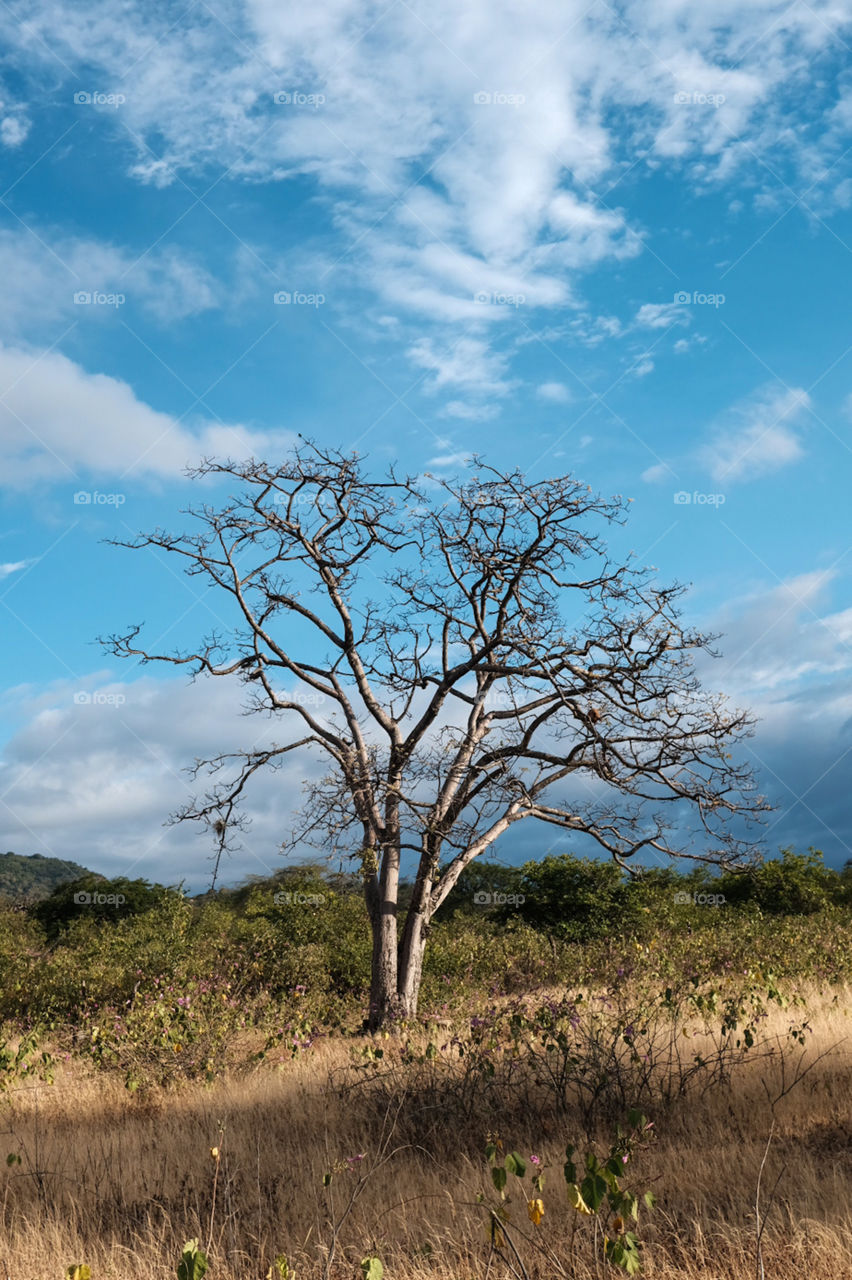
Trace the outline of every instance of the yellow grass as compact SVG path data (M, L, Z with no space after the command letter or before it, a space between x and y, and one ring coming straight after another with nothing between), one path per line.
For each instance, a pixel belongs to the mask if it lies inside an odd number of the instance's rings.
M0 1280L55 1280L69 1263L88 1262L94 1279L151 1280L174 1275L182 1243L193 1236L210 1245L210 1280L262 1279L276 1254L287 1254L299 1280L319 1280L338 1217L360 1175L341 1171L324 1190L323 1175L339 1161L364 1153L360 1169L368 1171L382 1149L388 1159L368 1179L341 1231L330 1276L340 1280L360 1275L358 1261L373 1249L384 1260L386 1280L494 1280L511 1274L498 1258L487 1272L488 1248L476 1192L490 1193L482 1152L488 1130L499 1131L510 1146L536 1153L553 1166L544 1193L546 1216L539 1233L559 1257L565 1257L569 1216L561 1174L565 1141L581 1139L578 1121L513 1112L509 1098L501 1114L478 1114L463 1123L399 1075L387 1102L351 1072L353 1041L321 1041L302 1059L206 1087L192 1085L171 1093L130 1095L115 1078L88 1075L72 1063L54 1084L19 1091L0 1105L1 1221ZM781 1091L780 1067L756 1064L744 1069L729 1088L686 1100L656 1119L659 1141L639 1159L636 1172L643 1188L652 1185L660 1204L643 1226L645 1274L657 1280L749 1280L756 1275L754 1213L755 1186L772 1119L762 1078L771 1094ZM764 1202L783 1168L764 1241L765 1275L776 1280L847 1280L852 1273L852 1041L843 1041L849 1030L847 994L812 1011L806 1062L831 1050L775 1108L775 1130L764 1173ZM590 1253L582 1250L578 1276L593 1276ZM514 1204L513 1219L532 1234L522 1203ZM530 1264L529 1275L551 1280L551 1266ZM6 1152L22 1155L22 1164L5 1167Z

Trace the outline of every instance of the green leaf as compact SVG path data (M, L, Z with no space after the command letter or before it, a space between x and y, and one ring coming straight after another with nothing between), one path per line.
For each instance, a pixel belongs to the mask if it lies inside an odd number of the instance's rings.
M506 1169L500 1166L492 1168L492 1179L495 1189L502 1194L505 1188L507 1181L507 1176Z
M209 1264L205 1255L199 1248L199 1242L197 1238L185 1243L180 1262L177 1269L178 1280L201 1280L207 1271Z
M594 1213L599 1210L607 1191L607 1184L604 1178L595 1172L589 1172L580 1184L580 1188L584 1199Z
M605 1250L607 1257L612 1264L622 1269L629 1275L636 1275L641 1269L641 1260L638 1250L638 1243L635 1236L628 1232L619 1239L607 1242Z
M290 1269L286 1256L280 1255L275 1260L273 1264L269 1269L266 1280L296 1280L295 1272Z
M384 1273L383 1265L379 1259L375 1257L365 1257L361 1263L362 1274L365 1280L382 1280Z
M638 1220L639 1203L637 1198L631 1191L623 1191L621 1200L623 1211L631 1216L634 1220Z
M323 1177L323 1186L325 1187L329 1186L332 1180L332 1172L326 1172Z
M649 1209L653 1209L657 1202L654 1194L650 1190L644 1194L643 1198L644 1202Z
M506 1171L513 1173L520 1178L524 1178L526 1171L526 1162L516 1151L506 1155L505 1162Z

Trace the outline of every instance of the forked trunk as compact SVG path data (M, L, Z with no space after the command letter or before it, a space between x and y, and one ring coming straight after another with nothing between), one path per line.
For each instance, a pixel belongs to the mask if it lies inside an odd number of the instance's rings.
M398 943L395 916L389 912L382 915L373 927L372 975L368 1026L371 1031L390 1029L396 1024L416 1017L421 980L425 938L422 916L409 914L402 938Z

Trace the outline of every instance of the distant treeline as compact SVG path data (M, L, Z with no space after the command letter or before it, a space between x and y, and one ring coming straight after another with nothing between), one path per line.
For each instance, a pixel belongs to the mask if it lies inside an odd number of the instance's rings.
M700 865L685 873L672 866L624 871L611 860L578 858L569 854L553 855L515 867L487 860L474 862L465 870L438 913L436 920L485 917L502 923L519 922L570 941L645 931L649 928L686 926L700 914L706 925L708 911L744 911L763 916L809 915L833 906L852 905L852 859L839 871L826 867L818 849L799 854L788 848L777 858L763 860L744 870L719 873ZM80 917L115 922L144 913L183 893L180 886L167 887L142 879L112 878L83 871L28 907L28 912L52 940ZM306 906L319 915L329 902L361 897L361 880L357 873L330 873L315 863L286 868L268 879L254 878L237 889L221 889L192 899L197 910L214 901L231 913L256 915L266 897L280 905ZM400 897L404 909L412 888L407 884Z
M74 1027L99 1054L119 1054L132 1022L132 1044L180 1045L180 1055L203 1072L208 1034L225 1047L242 1028L265 1026L272 1017L279 1030L306 1018L317 1025L358 1025L370 987L371 940L359 874L330 874L313 864L283 868L275 876L196 896L142 879L81 874L32 904L0 899L0 1028ZM637 964L664 988L685 975L746 970L756 964L779 978L793 973L828 982L846 980L852 972L852 869L828 870L818 852L787 852L741 873L716 875L700 868L686 874L674 868L645 869L630 877L610 862L555 855L514 868L483 860L466 871L431 924L424 966L423 1009L442 1010L449 1003L548 986L609 981L613 971L630 972Z
M822 852L812 849L803 854L787 848L776 858L762 860L747 869L720 873L700 863L686 873L672 866L624 871L611 860L582 859L567 855L550 856L515 868L486 862L471 864L461 876L442 913L490 910L502 920L519 919L539 929L576 940L646 929L649 914L659 924L674 925L694 920L698 911L705 919L709 910L746 911L767 916L809 915L832 906L852 905L852 859L839 872L824 865Z

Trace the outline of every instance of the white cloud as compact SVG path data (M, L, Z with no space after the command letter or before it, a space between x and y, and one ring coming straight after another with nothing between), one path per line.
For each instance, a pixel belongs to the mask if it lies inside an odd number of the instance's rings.
M491 404L472 405L462 401L454 400L447 403L443 411L444 416L452 417L463 420L476 421L488 421L498 416L500 411L498 406Z
M4 85L0 84L0 145L10 149L15 149L25 141L31 129L31 122L27 114L24 104L14 99Z
M362 275L380 294L438 318L465 318L476 290L499 291L505 277L538 305L564 305L573 293L573 274L603 259L631 256L641 249L640 231L605 196L622 167L645 155L649 164L686 169L699 185L727 179L742 165L755 174L755 153L814 168L821 162L812 134L787 128L791 105L801 111L802 88L814 85L820 55L833 49L852 16L837 0L791 5L785 0L628 0L618 13L577 0L540 0L522 13L482 1L424 0L389 7L381 0L343 0L297 11L274 0L232 0L223 11L193 10L180 23L139 0L108 0L83 11L70 0L32 0L25 25L4 14L7 41L40 75L51 50L105 85L121 71L128 94L113 135L127 147L140 140L128 166L139 179L165 185L176 171L229 170L232 179L275 180L302 173L331 193L338 224L352 241L361 236ZM849 110L811 93L807 103L816 120L825 113L833 141ZM98 113L99 127L110 128L109 113ZM272 96L283 91L290 100L276 105ZM503 318L495 307L483 324Z
M469 460L471 455L466 452L456 452L454 453L441 455L433 457L428 461L427 465L442 468L453 468L465 465Z
M725 632L724 653L724 679L726 686L744 693L761 695L777 690L789 691L806 676L835 674L852 668L852 609L834 614L826 610L826 603L836 576L834 571L811 570L769 587L763 586L733 601L720 614L714 622Z
M689 315L679 303L654 304L648 303L642 305L636 315L634 323L638 328L661 329L668 328L675 324L687 324L691 321Z
M432 339L421 338L409 348L408 355L415 365L428 371L430 375L424 384L426 390L432 392L456 388L484 396L504 396L516 385L505 377L507 357L491 350L483 340L465 336L448 349L440 349Z
M802 457L804 452L801 437L801 425L811 402L808 395L803 389L790 389L770 384L734 407L717 429L714 438L699 450L699 458L717 483L745 481L777 471Z
M777 810L769 819L769 846L794 843L803 849L811 844L824 849L837 862L852 856L852 829L848 801L848 761L852 743L852 610L833 611L830 600L837 573L816 569L779 583L757 585L748 595L734 599L707 620L708 630L720 634L721 659L700 658L700 673L708 686L724 688L736 704L749 707L757 719L756 736L748 751L759 774L761 787Z
M0 840L3 848L69 858L108 874L149 878L170 883L187 876L195 889L205 888L210 876L210 841L200 840L195 823L165 829L163 823L196 790L185 771L195 757L271 743L276 729L262 718L249 721L240 714L242 691L227 680L142 679L126 684L103 671L61 682L41 692L26 688L8 691L3 711L20 725L0 755L3 801L0 807ZM223 867L223 878L268 873L280 864L278 847L289 831L291 811L300 804L302 779L316 767L307 756L286 760L281 775L258 776L247 805L254 822L234 863Z
M196 462L205 454L236 457L263 456L288 444L292 437L283 433L259 433L240 426L203 421L191 426L153 408L138 399L127 382L101 374L91 374L58 352L36 352L0 346L0 484L21 488L43 480L73 480L83 475L108 476L117 484L158 476L176 477L188 463Z
M567 330L571 335L572 339L590 348L595 348L610 339L620 337L624 330L621 322L617 317L600 315L594 316L586 312L569 320ZM542 335L544 341L556 340L563 335L558 332L551 335L546 332Z
M21 561L13 562L0 563L0 579L5 578L15 573L22 571L34 562L26 559Z
M3 306L0 310L0 335L12 340L28 337L38 341L62 319L88 323L113 319L122 306L75 304L75 295L100 293L123 296L129 305L137 304L164 323L176 322L222 304L225 289L197 259L183 255L175 247L161 247L144 254L105 242L60 234L49 228L34 223L32 231L20 227L0 229L0 277L3 281Z
M17 114L4 116L0 122L0 143L9 148L17 148L26 138L30 130L31 124L27 117Z
M779 191L777 173L798 169L839 200L845 178L838 140L850 111L847 99L813 89L821 64L852 21L852 11L833 0L791 6L787 0L627 0L618 13L577 0L539 0L523 14L482 1L420 0L388 7L383 0L342 0L297 12L272 0L225 0L225 9L192 9L179 24L140 0L106 0L83 11L71 0L32 0L25 25L0 10L0 30L35 81L44 76L48 48L82 73L79 82L108 88L120 73L127 100L115 111L82 107L88 122L126 149L126 166L140 180L162 185L227 173L229 182L280 182L298 177L314 184L342 243L337 279L369 290L382 313L414 314L420 327L409 353L416 367L431 372L426 388L452 396L445 415L475 421L495 413L474 400L506 396L514 385L490 335L512 327L515 345L524 341L535 309L562 309L561 324L574 340L594 348L624 331L617 317L592 315L579 297L583 271L640 254L645 230L610 194L625 169L678 175L698 189L728 182L746 166L751 180ZM0 322L7 337L44 341L31 327L68 308L68 290L114 286L117 277L161 320L196 313L221 301L222 288L196 263L154 250L134 268L125 249L55 241L78 283L31 247L21 256L16 232L0 258L10 298ZM644 304L632 323L652 331L690 318L673 304ZM462 331L470 361L440 355L433 333L445 341ZM782 463L796 448L784 428L761 451ZM638 378L653 372L647 355L631 371ZM423 319L437 326L423 337Z
M537 394L539 398L551 403L566 404L572 400L572 394L569 388L563 383L553 381L541 384L537 388Z
M664 463L658 463L650 466L641 473L641 481L648 483L658 483L666 479L674 474L669 466Z

